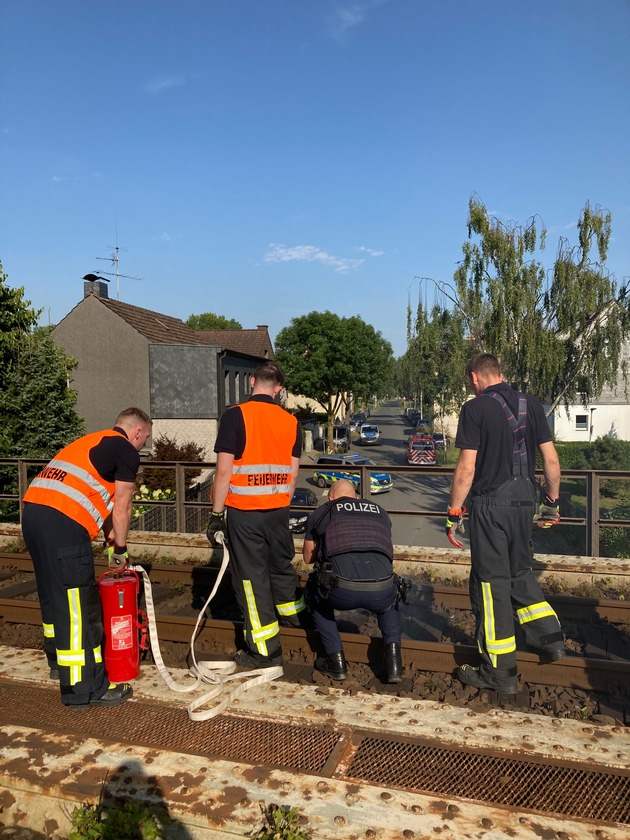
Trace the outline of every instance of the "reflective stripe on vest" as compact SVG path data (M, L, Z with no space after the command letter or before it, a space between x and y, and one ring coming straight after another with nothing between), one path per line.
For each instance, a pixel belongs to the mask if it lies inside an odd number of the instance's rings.
M241 458L234 460L226 502L226 506L244 510L272 509L289 506L292 468L292 452L297 436L297 419L273 402L251 400L235 409L242 412L245 429L245 448Z
M89 459L89 452L105 438L119 436L126 440L125 434L112 430L106 430L84 436L65 447L48 463L32 481L24 497L25 502L45 505L56 509L86 528L91 539L95 538L105 519L113 508L114 481L107 481L98 474Z

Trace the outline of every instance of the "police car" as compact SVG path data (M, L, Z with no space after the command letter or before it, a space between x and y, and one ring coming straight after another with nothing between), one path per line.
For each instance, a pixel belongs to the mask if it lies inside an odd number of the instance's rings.
M323 455L318 458L316 463L319 468L314 473L313 478L319 487L331 486L333 482L343 479L351 481L359 492L360 485L360 474L347 472L342 468L349 467L376 466L375 462L370 459L357 454L351 455ZM389 491L393 485L391 475L386 472L370 472L370 493L375 494Z

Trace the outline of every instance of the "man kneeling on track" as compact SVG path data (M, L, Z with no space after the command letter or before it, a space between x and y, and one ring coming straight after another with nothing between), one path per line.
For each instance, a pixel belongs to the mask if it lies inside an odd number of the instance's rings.
M393 572L393 549L390 520L386 511L377 504L358 498L352 483L347 480L340 480L332 484L329 494L329 501L312 512L307 520L303 551L304 561L308 564L315 563L315 570L310 574L306 589L306 597L325 650L325 655L316 659L315 668L335 680L344 680L348 675L342 643L336 623L334 610L368 609L376 614L384 645L385 680L389 683L398 683L402 681L401 626L398 604L398 581Z

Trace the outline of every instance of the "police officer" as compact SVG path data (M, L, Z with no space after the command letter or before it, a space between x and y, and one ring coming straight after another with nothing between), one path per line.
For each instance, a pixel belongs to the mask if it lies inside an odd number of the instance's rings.
M215 544L217 532L226 530L230 553L230 568L235 594L243 613L247 649L238 651L234 658L238 665L254 669L282 665L279 624L301 626L306 610L297 574L292 565L294 554L293 538L289 529L289 507L298 474L302 442L301 432L296 418L274 402L284 384L284 373L276 363L268 362L260 365L250 379L253 394L246 403L228 408L222 417L215 447L217 463L213 492L213 506L207 532L208 539Z
M533 572L532 524L547 528L560 522L558 508L560 465L542 406L534 397L517 392L504 382L497 357L483 352L468 363L468 377L476 398L465 403L461 410L455 444L461 450L452 483L445 533L453 545L463 547L455 534L463 516L465 499L471 491L470 532L471 570L469 586L472 607L476 620L476 636L482 664L477 668L467 665L459 667L457 675L464 684L510 693L517 691L516 644L514 629L514 610L529 646L541 653L548 662L565 658L564 640L558 618L544 596ZM537 448L541 454L546 495L540 507L534 469Z
M348 674L342 643L336 623L334 610L368 609L376 614L383 639L386 683L398 683L402 681L401 634L397 579L393 572L393 549L390 520L386 511L377 504L358 498L352 482L340 479L332 484L329 494L329 501L310 514L306 526L303 557L307 564L315 563L316 567L307 584L307 598L316 626L324 645L325 655L316 658L315 668L335 680L344 680Z
M139 453L151 433L151 419L142 409L130 408L119 413L113 428L83 436L61 450L32 481L24 497L22 533L33 562L44 628L44 647L52 675L59 678L62 704L74 708L92 705L116 706L130 698L133 690L127 683L113 684L108 680L101 650L103 631L101 604L95 579L92 543L101 529L107 542L110 567L123 568L128 559L126 544L131 515L134 484L140 463Z

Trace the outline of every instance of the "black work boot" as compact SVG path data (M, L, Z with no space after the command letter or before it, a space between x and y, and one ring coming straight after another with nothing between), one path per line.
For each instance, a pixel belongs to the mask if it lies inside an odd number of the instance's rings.
M402 680L402 665L401 648L399 643L392 642L384 646L384 654L385 682L390 683L400 683Z
M344 651L338 651L317 658L315 662L315 667L317 670L333 679L341 681L347 678L348 674Z

